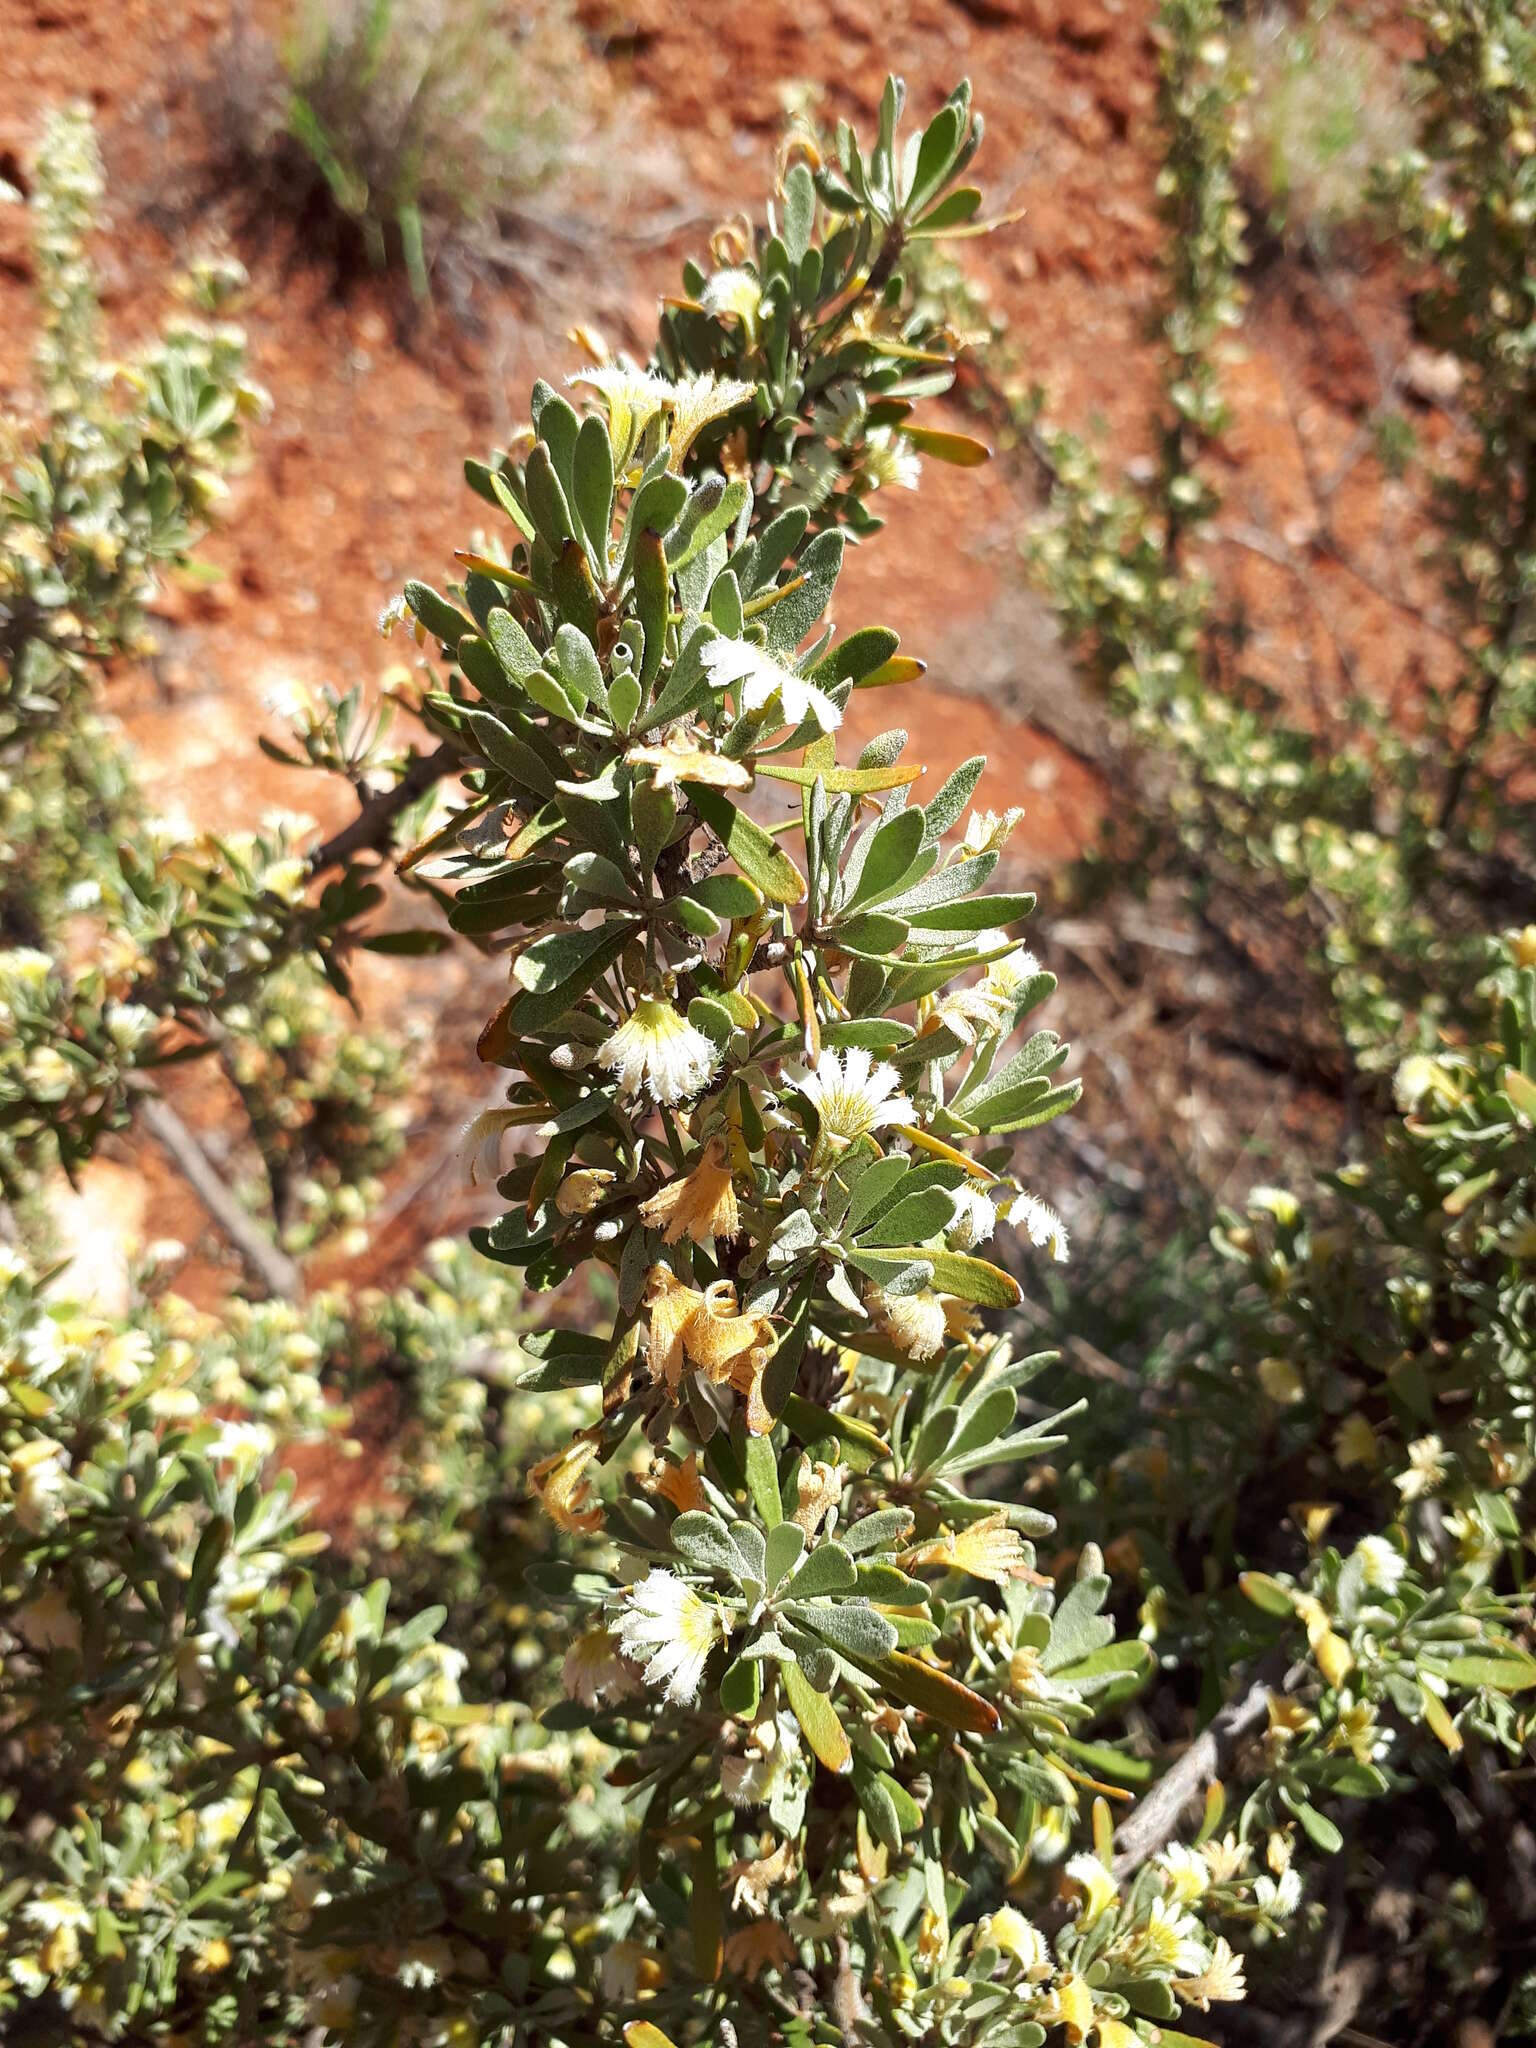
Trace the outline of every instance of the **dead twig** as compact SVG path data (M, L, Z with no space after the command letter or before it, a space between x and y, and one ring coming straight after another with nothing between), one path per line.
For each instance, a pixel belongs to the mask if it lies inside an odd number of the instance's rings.
M1221 1708L1174 1764L1116 1829L1113 1874L1123 1883L1174 1836L1187 1811L1201 1799L1209 1785L1226 1775L1243 1744L1265 1723L1271 1697L1284 1690L1293 1655L1285 1644L1276 1644L1255 1664L1240 1692Z
M239 1256L251 1281L269 1296L287 1300L297 1300L303 1287L299 1265L266 1235L260 1224L238 1204L227 1180L210 1159L195 1135L163 1097L146 1090L140 1096L139 1111L148 1129L190 1185L212 1219Z

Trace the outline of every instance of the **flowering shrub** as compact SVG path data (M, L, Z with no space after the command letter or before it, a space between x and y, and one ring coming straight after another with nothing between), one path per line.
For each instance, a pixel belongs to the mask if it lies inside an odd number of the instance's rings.
M468 477L500 522L464 549L447 594L413 581L389 615L422 649L432 753L393 757L355 699L328 701L298 723L296 757L355 774L366 800L335 841L308 851L288 831L124 858L99 886L134 958L121 985L38 944L6 954L0 991L22 1060L4 1070L19 1180L53 1119L80 1158L133 1094L133 1063L193 1013L214 1019L271 1168L317 1097L373 1111L367 1062L312 1075L305 1004L272 971L308 949L338 978L399 832L404 877L510 972L478 1050L506 1087L464 1136L504 1208L397 1294L234 1306L210 1319L164 1292L117 1321L73 1309L15 1252L0 1263L0 2012L16 2039L385 2044L904 2041L973 2048L1179 2043L1313 1922L1303 1877L1358 1818L1427 1787L1517 1824L1493 1764L1528 1750L1532 1658L1522 1510L1532 1470L1529 1267L1536 1202L1536 977L1529 933L1479 947L1499 1031L1398 1064L1404 1120L1309 1213L1278 1189L1223 1222L1196 1367L1135 1401L1045 1399L1062 1368L986 1325L1067 1260L1066 1229L1019 1164L1014 1140L1073 1107L1066 1048L1035 1016L1055 987L1023 942L1034 901L1001 865L1018 815L978 808L979 758L925 792L899 729L838 754L853 699L918 672L889 629L832 622L844 548L924 454L970 464L986 452L917 410L953 373L913 246L972 226L980 195L960 179L980 136L964 87L903 144L894 82L873 144L791 153L769 222L690 273L647 367L608 359L532 394L530 433ZM1197 241L1178 261L1204 313L1169 329L1181 367L1164 458L1172 504L1220 410L1205 358L1237 261L1205 0L1178 0L1166 105L1193 135L1167 190ZM402 1388L392 1460L333 1550L282 1461L338 1457ZM1472 1912L1448 1891L1425 1942L1442 1956ZM1194 659L1199 613L1165 576L1166 616ZM1199 1740L1158 1775L1201 1699Z

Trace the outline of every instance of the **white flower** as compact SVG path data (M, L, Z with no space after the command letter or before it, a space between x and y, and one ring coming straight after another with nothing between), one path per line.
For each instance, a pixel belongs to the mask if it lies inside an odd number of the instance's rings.
M227 1460L252 1470L272 1454L275 1441L272 1430L262 1423L227 1420L218 1424L210 1441L204 1448L204 1455L211 1460Z
M1442 1439L1437 1434L1430 1434L1416 1440L1408 1446L1408 1467L1395 1476L1394 1483L1406 1503L1436 1491L1444 1477L1447 1469Z
M1206 1859L1199 1851L1179 1842L1172 1842L1157 1856L1156 1863L1164 1881L1168 1896L1179 1904L1191 1904L1203 1895L1211 1880Z
M889 427L875 427L866 434L863 467L869 482L875 488L900 487L916 491L921 481L921 460L908 442Z
M481 1111L467 1120L461 1128L456 1150L458 1165L472 1187L477 1186L481 1178L494 1183L502 1173L501 1157L503 1137L514 1120L514 1112L509 1109L492 1107Z
M1030 950L1021 946L988 964L984 985L997 997L1012 1003L1016 1002L1026 986L1041 973L1039 961Z
M943 1302L935 1292L927 1289L904 1295L890 1295L876 1288L869 1296L870 1305L890 1339L912 1360L920 1362L937 1356L944 1346L947 1326Z
M589 387L600 395L608 409L610 440L620 460L624 459L652 419L671 403L674 389L666 379L623 360L575 373L568 382Z
M1134 1937L1133 1945L1140 1959L1149 1966L1161 1970L1174 1970L1186 1975L1201 1969L1205 1962L1205 1951L1199 1939L1199 1923L1175 1902L1164 1896L1152 1899L1145 1922Z
M736 379L720 379L712 372L684 379L669 388L666 403L672 417L668 437L671 450L669 466L673 473L680 472L692 443L704 427L734 411L754 397L756 388L753 383Z
M741 711L754 713L777 700L785 723L797 728L809 715L822 733L829 733L841 725L842 713L832 700L807 678L783 666L768 653L751 642L720 637L703 649L702 662L712 688L720 689L737 684Z
M590 1708L597 1708L606 1699L621 1699L636 1689L633 1676L620 1657L616 1644L605 1628L594 1628L583 1633L571 1643L562 1664L562 1684L567 1696Z
M1024 815L1022 807L1010 807L1001 814L989 810L972 812L968 817L960 848L962 857L972 857L987 852L1000 852Z
M697 1697L707 1658L722 1634L717 1611L667 1569L655 1568L629 1590L620 1625L620 1645L625 1655L643 1665L646 1682L663 1688L663 1697L676 1704L689 1704Z
M1371 1589L1391 1595L1396 1591L1407 1569L1405 1557L1393 1544L1379 1535L1368 1535L1360 1540L1356 1548L1356 1555L1360 1560L1365 1584Z
M938 1019L965 1046L973 1046L977 1039L995 1036L1004 1031L1011 1019L1011 1010L1007 1000L993 987L989 977L975 983L950 990L939 999L935 1012Z
M1096 1922L1118 1897L1118 1888L1112 1874L1096 1855L1080 1853L1071 1857L1066 1866L1065 1875L1082 1889L1084 1902L1077 1924L1084 1929Z
M13 1454L10 1463L15 1518L20 1527L30 1535L41 1534L58 1516L70 1462L69 1455L62 1445L49 1438L39 1438L28 1443Z
M991 1946L1021 1962L1026 1976L1045 1975L1049 1968L1049 1959L1044 1938L1039 1929L1016 1909L1005 1904L983 1920L977 1930L978 1944Z
M718 1066L720 1054L713 1041L694 1027L663 998L641 997L631 1016L608 1037L597 1053L601 1065L617 1075L622 1094L637 1096L644 1085L658 1103L676 1103L700 1092Z
M1301 1901L1301 1885L1299 1875L1293 1868L1287 1867L1277 1880L1261 1873L1254 1881L1254 1901L1260 1912L1266 1917L1277 1920L1288 1918Z
M1010 1205L1007 1221L1024 1233L1034 1247L1048 1250L1053 1260L1059 1263L1067 1261L1069 1254L1068 1236L1062 1220L1050 1206L1032 1194L1021 1192Z
M760 283L750 271L740 268L726 268L714 273L705 284L700 301L705 311L714 316L729 316L737 318L750 328L755 322L762 296Z
M84 1905L75 1897L61 1891L51 1891L37 1895L23 1908L23 1917L31 1924L50 1932L69 1927L83 1926L91 1917Z
M991 1202L979 1188L968 1182L953 1192L954 1218L948 1233L949 1241L953 1248L963 1251L971 1250L989 1239L995 1226L996 1212Z
M800 1090L817 1111L823 1136L840 1147L882 1128L903 1126L912 1122L916 1114L911 1100L900 1091L900 1077L889 1063L874 1064L867 1048L853 1047L841 1054L833 1049L823 1050L813 1071L800 1084Z
M1210 1874L1210 1884L1217 1885L1232 1882L1243 1873L1251 1857L1250 1845L1239 1840L1234 1833L1230 1832L1220 1839L1213 1838L1204 1844L1201 1854Z
M721 1761L721 1790L732 1805L744 1808L767 1803L800 1750L797 1725L785 1715L765 1720L754 1727L746 1752L726 1757Z

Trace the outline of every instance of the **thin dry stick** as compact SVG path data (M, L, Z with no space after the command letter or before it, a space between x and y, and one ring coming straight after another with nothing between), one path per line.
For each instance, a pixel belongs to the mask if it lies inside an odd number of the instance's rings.
M268 1295L287 1300L297 1299L301 1291L301 1273L298 1264L269 1239L257 1221L240 1208L227 1183L192 1132L163 1097L146 1091L140 1098L140 1112L147 1127L193 1189L207 1211L241 1259L250 1279Z
M1244 1742L1264 1723L1272 1695L1285 1689L1292 1656L1286 1645L1276 1644L1255 1665L1240 1693L1223 1706L1147 1796L1142 1799L1115 1831L1116 1855L1111 1869L1122 1883L1174 1836L1187 1811L1203 1797L1207 1788L1226 1774Z

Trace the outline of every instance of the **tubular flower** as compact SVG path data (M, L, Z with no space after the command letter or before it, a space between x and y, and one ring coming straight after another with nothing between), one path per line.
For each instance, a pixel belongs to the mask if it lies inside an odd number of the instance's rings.
M912 1123L916 1113L909 1097L900 1091L900 1077L890 1063L874 1063L867 1048L853 1047L842 1053L830 1049L822 1052L813 1071L800 1084L800 1090L817 1111L823 1138L839 1149L880 1129Z
M840 1503L849 1472L847 1466L811 1460L802 1454L798 1468L796 1504L792 1519L805 1533L808 1539L814 1539L825 1516Z
M1025 1975L1046 1974L1049 1968L1049 1959L1044 1937L1038 1928L1014 1907L1004 1905L982 1921L978 1929L978 1940L1017 1960L1022 1966Z
M968 1183L953 1192L952 1199L955 1206L954 1218L948 1233L949 1241L954 1248L965 1252L989 1240L995 1226L996 1213L991 1202L981 1190Z
M663 1568L655 1568L628 1591L620 1623L620 1647L625 1655L643 1667L646 1683L662 1688L664 1697L675 1704L690 1704L696 1699L709 1653L723 1635L718 1613L679 1578Z
M1026 1560L1021 1537L1008 1523L1005 1510L999 1510L959 1531L944 1530L936 1537L906 1552L901 1565L908 1571L926 1564L957 1570L1001 1586L1012 1580L1035 1577Z
M1000 814L988 810L972 811L968 817L958 857L967 858L990 852L1000 852L1024 815L1022 807L1010 807Z
M641 1219L651 1228L662 1228L664 1243L676 1244L685 1234L703 1249L709 1249L715 1240L735 1238L740 1228L739 1213L730 1168L722 1164L721 1146L712 1140L687 1175L669 1183L640 1206Z
M562 1216L571 1219L588 1214L602 1202L607 1189L617 1178L612 1170L600 1168L578 1168L565 1176L555 1193L555 1207Z
M933 1016L966 1046L974 1045L977 1039L995 1036L1003 1031L1011 1019L1011 1004L986 976L975 983L949 991L938 1000Z
M672 1104L700 1092L718 1066L720 1054L711 1040L689 1023L668 1001L658 997L641 997L631 1015L606 1040L597 1054L602 1065L618 1077L621 1093L634 1098L645 1087L658 1103Z
M720 689L737 684L741 710L748 713L763 710L777 699L784 723L797 727L810 717L822 733L829 733L841 725L842 713L829 697L808 678L782 665L763 649L750 642L720 638L711 642L703 651L702 662L712 687Z
M761 285L752 272L741 268L727 268L712 273L704 287L700 301L705 311L714 316L738 318L750 329L754 327L762 296Z
M786 1878L791 1868L792 1847L788 1841L781 1841L772 1853L761 1859L736 1861L726 1874L733 1883L732 1900L733 1910L746 1912L759 1919L768 1911L772 1889Z
M582 1433L567 1447L534 1465L529 1474L530 1483L556 1526L570 1533L590 1533L603 1526L602 1508L592 1501L586 1468L597 1457L597 1444L592 1433Z
M472 1188L477 1188L482 1176L487 1180L499 1180L502 1173L502 1141L517 1118L515 1110L481 1110L478 1116L471 1116L459 1134L459 1167Z

